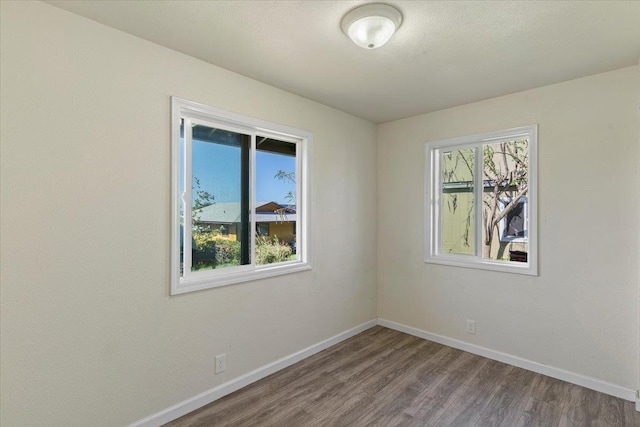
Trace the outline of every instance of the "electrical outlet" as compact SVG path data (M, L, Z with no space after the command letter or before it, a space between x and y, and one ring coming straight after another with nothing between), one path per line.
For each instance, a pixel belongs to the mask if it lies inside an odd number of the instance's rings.
M468 334L472 334L475 335L476 333L476 324L475 320L470 319L466 319L466 331Z
M226 354L220 354L215 357L215 374L217 374L225 371L226 369Z

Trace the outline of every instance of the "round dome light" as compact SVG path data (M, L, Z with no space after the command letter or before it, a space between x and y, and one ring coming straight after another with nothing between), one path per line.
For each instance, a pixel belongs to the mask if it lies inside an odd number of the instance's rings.
M380 4L367 4L353 10L346 14L342 20L341 25L342 29L349 38L357 45L366 49L372 49L380 47L387 43L394 33L400 26L402 22L402 16L398 10L388 5Z

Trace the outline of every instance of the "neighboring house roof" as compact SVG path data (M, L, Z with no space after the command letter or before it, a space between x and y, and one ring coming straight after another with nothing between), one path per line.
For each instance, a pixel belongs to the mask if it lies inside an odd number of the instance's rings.
M296 221L296 213L290 213L278 214L280 213L261 214L260 213L256 215L255 222L287 222Z
M240 213L241 211L239 202L220 202L195 210L194 215L197 222L204 223L217 223L228 224L241 222ZM273 222L296 221L295 207L291 205L281 205L275 202L260 202L256 203L256 222ZM278 209L286 209L284 213L277 212ZM271 210L261 210L261 208L266 208Z
M267 213L276 211L278 209L282 209L284 205L281 205L275 202L271 201L268 201L264 202L256 202L256 212L259 213Z
M194 217L197 222L233 223L240 222L240 202L224 202L222 203L214 203L208 206L194 210Z

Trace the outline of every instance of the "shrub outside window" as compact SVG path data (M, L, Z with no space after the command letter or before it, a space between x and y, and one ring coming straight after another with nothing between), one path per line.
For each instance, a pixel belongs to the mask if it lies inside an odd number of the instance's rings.
M171 293L176 294L226 285L310 269L308 158L312 136L309 132L209 107L173 97L172 102L172 276Z
M523 127L426 143L425 262L526 274L537 275L537 225L536 221L537 161L537 125Z

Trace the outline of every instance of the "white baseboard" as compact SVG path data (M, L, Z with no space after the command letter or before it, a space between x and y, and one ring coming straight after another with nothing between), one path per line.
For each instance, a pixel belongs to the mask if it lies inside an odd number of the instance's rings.
M600 380L550 366L479 346L432 333L405 325L382 319L378 319L378 325L382 326L468 352L548 376L633 402L636 401L636 409L639 410L640 402L636 397L636 391Z
M383 319L374 319L285 357L211 389L134 423L129 427L157 427L167 423L246 386L315 354L368 329L376 325L382 326L445 345L515 366L578 385L630 401L635 401L636 410L640 412L640 399L636 391L603 381L571 372L472 344L450 338L394 322Z
M299 351L218 386L143 419L133 423L130 427L156 427L167 423L246 386L315 354L364 331L376 325L378 319L374 319Z
M637 412L640 412L640 390L636 392L635 408Z

